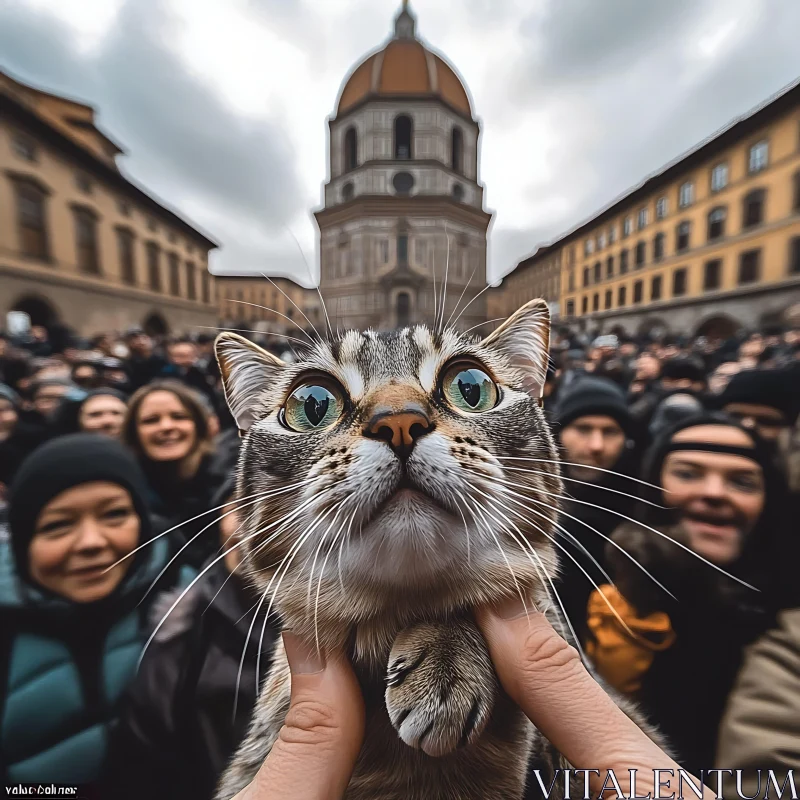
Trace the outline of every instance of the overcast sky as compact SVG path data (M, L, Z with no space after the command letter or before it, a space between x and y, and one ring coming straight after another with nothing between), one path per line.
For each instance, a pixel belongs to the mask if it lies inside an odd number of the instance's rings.
M388 36L400 0L0 0L0 65L19 77L98 106L100 126L128 151L119 163L126 173L199 224L224 245L212 262L213 268L289 274L309 284L309 273L291 234L297 237L316 274L316 231L310 211L319 206L327 167L325 123L348 69ZM483 126L481 169L488 206L495 214L490 243L490 276L500 276L536 247L566 231L652 172L800 75L800 0L412 0L421 37L451 60L467 83Z

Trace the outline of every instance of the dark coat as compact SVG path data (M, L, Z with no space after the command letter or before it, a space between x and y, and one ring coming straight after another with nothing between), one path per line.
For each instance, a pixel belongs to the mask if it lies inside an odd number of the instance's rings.
M244 737L256 699L256 660L265 607L251 630L254 598L245 592L237 575L230 579L223 562L218 563L172 613L147 652L131 688L112 741L108 774L109 796L119 800L211 800L220 775ZM276 628L269 623L264 636L260 668L263 677L270 666ZM237 691L237 683L243 651L245 656Z

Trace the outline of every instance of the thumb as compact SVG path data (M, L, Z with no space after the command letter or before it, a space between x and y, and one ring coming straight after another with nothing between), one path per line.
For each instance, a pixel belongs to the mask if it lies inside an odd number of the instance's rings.
M284 632L283 637L285 649L291 672L291 702L284 724L270 753L252 784L242 794L238 800L334 800L343 797L362 743L364 734L364 704L359 684L344 654L321 654L314 645L309 646L292 633Z

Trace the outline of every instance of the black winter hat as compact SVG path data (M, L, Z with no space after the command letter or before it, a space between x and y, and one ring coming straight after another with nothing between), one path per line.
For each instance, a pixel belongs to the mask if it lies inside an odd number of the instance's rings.
M800 389L797 370L788 369L772 370L768 369L740 371L732 378L718 399L719 409L724 409L727 405L735 403L745 403L765 406L779 410L785 417L789 425L794 425L800 411Z
M702 363L696 358L684 356L677 356L667 360L662 364L660 377L676 380L683 380L687 379L692 381L705 382L706 378L705 370Z
M119 442L98 434L78 433L57 438L41 446L24 460L11 485L8 516L12 545L19 577L27 579L29 575L28 550L35 533L36 522L41 512L50 501L63 492L85 483L99 481L115 483L129 491L136 511L140 519L140 543L151 539L151 523L146 501L147 485L135 458Z
M626 402L626 396L622 389L610 379L587 376L582 376L569 386L568 391L561 395L554 411L554 421L559 424L561 430L580 417L595 415L609 416L616 421L627 435L631 435L634 423Z

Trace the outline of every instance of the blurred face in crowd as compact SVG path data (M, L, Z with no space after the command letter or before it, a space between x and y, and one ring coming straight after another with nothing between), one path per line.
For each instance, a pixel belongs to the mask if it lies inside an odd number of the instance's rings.
M18 414L12 402L3 397L0 397L0 441L6 440L13 432L18 421Z
M183 369L187 369L195 364L197 357L197 348L193 343L187 342L182 342L171 344L168 349L170 361L176 366Z
M36 371L35 377L37 380L56 379L70 379L71 373L68 365L56 361L52 361L47 364Z
M168 391L156 390L147 395L140 404L137 416L137 429L139 441L146 456L153 461L178 461L189 455L197 444L197 433L195 424L190 414L176 395Z
M651 353L643 353L638 358L635 365L636 371L635 379L642 381L651 380L657 378L660 373L660 364L658 359Z
M45 416L51 415L60 404L62 399L67 392L69 387L66 385L46 385L40 387L36 392L33 402L34 410Z
M565 460L582 466L570 466L568 470L570 475L578 479L593 482L598 481L603 474L592 468L611 469L617 463L625 447L626 437L621 427L613 418L603 415L587 415L576 419L562 430L560 436L562 445L565 451Z
M662 359L668 359L680 354L680 349L677 345L671 344L670 345L666 345L661 348L660 355Z
M759 335L755 335L750 337L747 341L742 344L739 349L739 354L740 358L749 361L758 359L764 349L765 345L763 338Z
M128 347L131 353L141 357L148 357L153 351L152 341L148 335L142 332L131 336L128 340Z
M723 565L733 563L741 555L745 536L755 525L764 508L765 496L764 477L760 466L754 461L741 455L698 451L672 451L665 459L661 477L665 503L682 511L681 525L689 538L689 546L697 553L713 563ZM702 425L679 431L673 438L673 442L698 442L752 448L753 443L745 433L737 428L720 425Z
M115 483L95 481L76 486L59 494L46 505L37 519L35 534L30 544L29 555L30 572L33 579L43 587L76 603L90 603L107 597L121 582L131 564L131 558L117 564L139 544L140 521L128 491Z
M625 342L620 346L619 351L620 355L625 358L629 358L635 355L637 351L637 345L633 342Z
M769 442L776 442L782 431L788 427L789 423L781 411L770 406L748 403L730 403L723 408L724 412L740 421L743 426L757 431L762 438Z
M88 398L81 407L79 418L79 425L83 431L103 434L116 439L121 435L126 408L126 404L118 398L111 395L101 395Z
M688 378L671 378L663 377L661 380L661 386L668 391L683 390L692 391L696 393L702 392L705 388L705 383L701 381L695 380Z
M742 370L741 364L737 362L724 362L716 368L709 378L709 388L712 393L716 395L721 394L725 389L732 378Z
M42 326L35 325L31 327L30 331L33 339L38 342L46 342L48 339L47 329Z
M72 381L83 388L94 388L98 385L99 377L97 369L92 364L84 364L75 368L72 374Z

